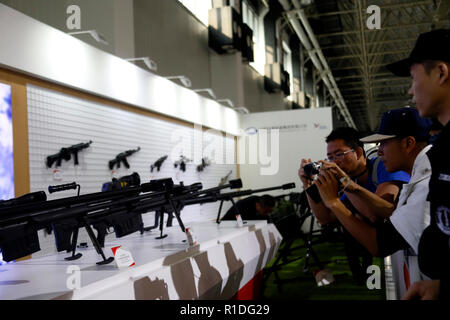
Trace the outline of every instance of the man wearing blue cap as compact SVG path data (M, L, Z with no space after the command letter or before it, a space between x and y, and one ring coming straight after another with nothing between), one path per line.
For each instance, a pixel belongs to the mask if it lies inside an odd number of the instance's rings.
M409 251L413 257L417 255L419 240L422 233L429 223L429 210L426 200L426 195L428 191L428 183L431 173L431 167L426 154L429 149L428 143L431 121L421 118L415 108L403 108L389 111L384 114L377 134L361 139L362 142L380 142L379 155L388 172L402 170L412 175L409 183L404 185L400 194L398 204L391 217L375 227L353 216L349 210L345 207L337 195L340 182L347 193L359 190L354 182L348 177L339 177L340 173L333 168L323 167L316 182L324 205L332 211L344 227L374 255L383 257L388 256L400 250ZM405 286L401 292L406 292L410 283L426 278L419 272L417 258L406 258L408 263L405 270Z
M432 171L427 199L430 203L431 222L429 227L424 231L420 241L419 250L419 265L422 272L434 280L422 281L414 284L404 298L409 299L417 298L426 299L449 299L450 293L450 165L449 157L450 143L450 29L438 29L420 35L413 50L408 58L386 66L390 71L399 76L412 76L412 85L409 93L412 97L422 117L437 118L444 127L435 141L432 148L427 154L431 163Z

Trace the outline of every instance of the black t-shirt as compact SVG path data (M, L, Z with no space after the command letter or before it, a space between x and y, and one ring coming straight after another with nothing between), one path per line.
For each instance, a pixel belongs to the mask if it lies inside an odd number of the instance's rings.
M440 133L427 155L430 161L432 170L429 186L429 191L427 199L430 203L430 226L424 230L419 245L419 266L422 272L433 279L441 279L441 291L440 298L449 297L449 293L450 280L449 276L450 264L450 157L450 121Z
M256 210L256 203L259 202L260 198L259 196L250 196L250 197L237 201L235 205L227 211L227 212L221 220L235 220L239 210L239 212L243 220L265 220L268 218L259 214ZM236 210L236 205L237 207L238 210Z

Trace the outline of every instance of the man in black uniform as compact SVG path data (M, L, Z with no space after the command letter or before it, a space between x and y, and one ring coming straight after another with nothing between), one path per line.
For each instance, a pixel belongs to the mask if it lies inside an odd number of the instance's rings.
M275 200L272 196L268 195L261 196L252 196L238 201L233 207L229 209L225 215L221 220L235 220L238 213L238 211L243 220L268 220L271 212L272 212L275 205Z
M417 106L421 116L431 118L436 117L444 127L434 143L432 148L427 154L431 163L432 171L429 186L429 193L427 199L430 203L430 212L431 218L430 225L422 234L419 246L419 265L422 272L432 279L418 282L411 286L403 299L412 299L416 298L427 299L450 299L450 293L450 188L450 83L450 29L439 29L420 35L413 50L408 58L387 66L390 71L399 76L411 76L413 81L409 92Z

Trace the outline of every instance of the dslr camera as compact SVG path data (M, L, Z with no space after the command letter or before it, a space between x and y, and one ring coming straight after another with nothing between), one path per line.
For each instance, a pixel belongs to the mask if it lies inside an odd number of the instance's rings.
M313 180L315 175L319 174L319 170L321 169L322 165L321 163L317 162L312 162L307 164L302 168L307 176L312 180ZM318 190L316 185L311 186L305 190L308 195L312 198L315 203L317 203L321 202L321 198Z
M319 173L320 168L321 170L322 164L318 162L312 162L307 164L302 168L307 176L311 179L313 179L314 175L320 174Z

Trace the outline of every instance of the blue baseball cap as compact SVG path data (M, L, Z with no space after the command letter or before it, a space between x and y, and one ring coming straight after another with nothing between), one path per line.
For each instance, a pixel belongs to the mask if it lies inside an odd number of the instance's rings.
M388 111L384 113L378 130L376 134L360 139L361 142L368 143L373 143L397 137L401 138L409 136L413 136L418 141L428 141L429 137L429 133L432 122L431 120L420 117L417 109L406 107Z

